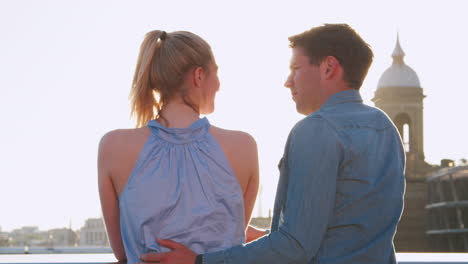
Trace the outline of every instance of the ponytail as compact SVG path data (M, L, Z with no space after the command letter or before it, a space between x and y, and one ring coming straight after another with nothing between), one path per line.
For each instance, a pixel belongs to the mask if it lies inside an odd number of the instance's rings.
M137 60L137 64L133 79L130 95L131 105L131 115L136 118L137 127L142 127L149 121L155 117L155 107L158 114L161 108L160 103L156 100L150 77L151 65L156 53L160 50L161 42L160 37L163 33L163 31L156 30L147 33L143 42L140 48L140 52Z

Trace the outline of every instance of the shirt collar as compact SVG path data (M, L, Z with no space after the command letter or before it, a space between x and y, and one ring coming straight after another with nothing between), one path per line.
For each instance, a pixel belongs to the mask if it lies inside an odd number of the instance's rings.
M362 103L363 101L360 94L358 90L354 89L349 89L351 90L347 90L340 92L339 92L333 95L321 106L320 110L322 110L336 105L339 104L350 102L355 102Z

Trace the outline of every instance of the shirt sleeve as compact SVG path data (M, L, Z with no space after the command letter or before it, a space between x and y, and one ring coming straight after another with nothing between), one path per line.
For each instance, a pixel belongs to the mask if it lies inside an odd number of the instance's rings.
M204 255L204 263L210 264L233 263L247 264L252 263L308 263L316 255L328 226L329 220L334 208L337 177L342 156L342 149L335 132L326 121L319 117L308 117L297 124L290 134L290 145L286 148L287 154L284 166L289 178L285 205L280 213L278 230L251 243L237 246L229 249Z

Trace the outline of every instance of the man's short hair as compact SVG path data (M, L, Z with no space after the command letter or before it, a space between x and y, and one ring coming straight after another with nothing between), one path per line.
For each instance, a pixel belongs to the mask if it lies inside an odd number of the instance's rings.
M324 25L313 28L300 34L289 37L290 44L290 48L299 47L303 48L306 54L310 59L310 63L316 65L320 64L327 56L333 56L339 61L344 71L344 79L351 88L358 89L360 88L365 77L372 62L373 57L373 53L369 45L358 35L356 31L346 24L324 24Z

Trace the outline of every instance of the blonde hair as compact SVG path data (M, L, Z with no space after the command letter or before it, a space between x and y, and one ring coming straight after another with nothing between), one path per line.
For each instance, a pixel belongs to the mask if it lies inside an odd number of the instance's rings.
M159 30L155 30L147 33L141 45L130 94L131 106L131 115L136 118L137 127L142 127L149 121L155 118L163 118L160 113L164 105L175 95L180 94L184 101L188 105L198 112L198 107L189 102L183 89L182 85L187 72L195 67L201 67L207 71L208 65L213 59L211 48L207 42L195 34L185 31L179 31L168 33Z

